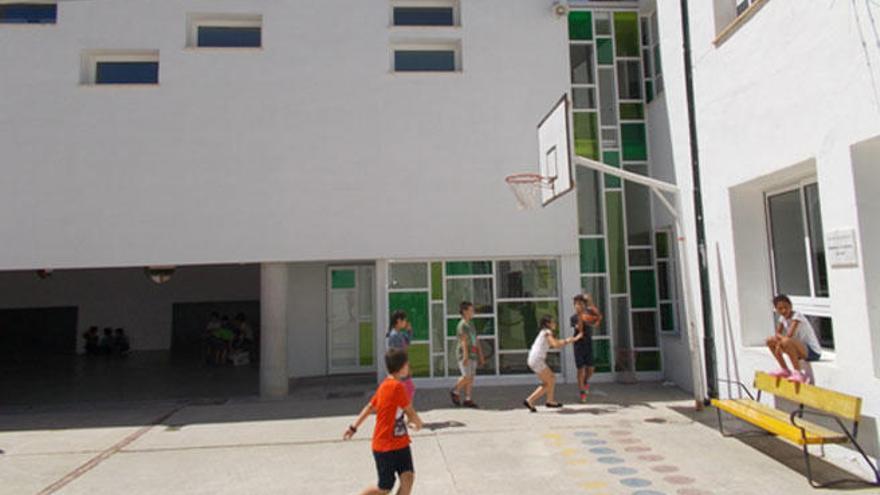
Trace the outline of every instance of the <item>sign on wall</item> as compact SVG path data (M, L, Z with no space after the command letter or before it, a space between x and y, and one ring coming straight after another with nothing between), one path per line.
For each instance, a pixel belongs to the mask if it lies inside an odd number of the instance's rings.
M853 267L858 266L855 230L851 229L842 229L827 232L825 242L826 253L829 263L832 268L845 267Z

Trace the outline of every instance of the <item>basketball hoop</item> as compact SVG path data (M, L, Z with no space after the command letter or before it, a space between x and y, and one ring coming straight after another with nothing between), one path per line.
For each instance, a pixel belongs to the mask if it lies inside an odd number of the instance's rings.
M505 181L511 189L517 201L518 209L523 210L532 210L541 207L543 203L543 190L552 190L556 177L545 177L539 174L527 173L520 173L507 176Z

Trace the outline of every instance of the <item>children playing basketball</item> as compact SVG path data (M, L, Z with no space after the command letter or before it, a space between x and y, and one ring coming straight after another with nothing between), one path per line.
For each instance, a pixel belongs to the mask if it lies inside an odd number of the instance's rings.
M393 347L386 352L385 361L389 376L381 383L372 399L363 409L353 424L348 427L343 436L344 441L351 439L369 415L375 412L376 420L372 440L372 448L378 476L378 484L362 491L362 495L379 495L389 493L395 482L395 476L399 477L400 483L397 495L407 495L411 493L414 481L414 470L407 427L407 423L417 432L422 426L422 422L412 405L402 381L410 375L407 352Z
M398 310L391 314L389 331L386 335L386 349L399 349L407 352L412 336L412 328L408 320L406 311ZM403 382L411 402L414 396L415 388L412 377L408 376Z
M792 309L791 300L785 295L777 295L772 301L779 318L774 335L768 338L766 342L769 349L781 367L778 371L769 373L773 376L787 378L791 381L802 383L806 381L806 377L802 374L799 365L801 359L810 362L820 360L821 348L812 325L806 317L801 313ZM788 355L794 369L790 369L785 360L784 355Z
M576 342L573 347L576 366L580 403L586 402L589 391L589 381L593 374L594 369L592 339L592 329L600 324L602 316L589 294L580 294L574 297L574 305L576 313L570 317L570 324L575 335L582 335L581 339Z
M461 318L457 328L457 339L456 352L461 376L455 386L449 393L454 406L462 405L466 407L477 408L477 404L472 401L472 393L477 365L482 366L486 363L482 351L478 344L475 327L472 322L475 312L473 304L467 301L462 301L459 306ZM464 389L465 401L461 402L461 393Z
M529 367L540 379L541 383L532 394L522 402L532 412L538 412L534 405L546 393L545 406L549 408L559 408L563 405L555 400L555 374L546 363L546 356L549 348L561 348L567 344L579 341L585 337L583 333L561 340L555 338L554 334L557 328L557 323L552 316L546 315L541 318L540 324L541 328L529 352L527 363Z

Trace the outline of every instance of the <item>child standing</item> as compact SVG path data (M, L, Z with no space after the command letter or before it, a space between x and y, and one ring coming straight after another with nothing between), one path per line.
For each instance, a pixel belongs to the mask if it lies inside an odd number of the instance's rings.
M416 432L422 427L422 421L412 406L402 382L404 378L409 376L409 365L406 352L399 349L389 349L384 358L389 375L378 388L372 399L363 409L354 423L348 427L343 436L344 441L351 439L359 427L371 413L376 413L376 419L372 441L372 448L378 476L378 484L362 491L362 495L380 495L389 493L395 482L395 475L400 479L399 495L410 495L414 482L414 470L410 446L411 442L407 432L407 421Z
M391 314L389 331L386 335L386 349L398 349L403 351L407 351L412 338L412 328L408 320L406 311L398 310ZM415 387L411 377L407 376L402 382L411 401L413 400Z
M477 408L477 404L472 401L472 392L478 361L480 366L484 365L485 361L482 350L478 344L475 327L471 321L475 313L473 303L464 300L460 305L460 311L461 319L457 327L458 344L455 348L461 376L455 386L450 392L451 399L454 405L462 405L466 407ZM464 388L465 400L461 402L461 392Z
M603 316L595 305L590 294L578 294L574 299L575 314L571 316L570 322L574 335L582 335L581 339L576 342L573 347L577 374L580 402L585 404L589 391L589 381L594 371L594 359L592 343L592 328L598 326Z
M801 313L792 309L791 300L785 295L777 295L773 300L774 307L779 317L774 335L767 339L766 344L781 367L780 369L769 374L778 377L787 378L794 382L804 383L806 378L799 369L799 361L804 360L810 362L819 360L821 356L821 347L816 336L815 331L807 318ZM784 358L784 354L788 356L792 363L793 371L790 370Z
M563 405L555 401L555 373L546 365L546 356L549 348L561 348L570 343L576 342L584 338L582 333L562 340L555 339L554 334L557 328L557 324L553 316L545 315L540 320L541 329L530 349L527 362L529 366L541 381L541 385L528 397L522 403L532 412L537 412L534 403L546 393L545 406L549 408L559 408Z

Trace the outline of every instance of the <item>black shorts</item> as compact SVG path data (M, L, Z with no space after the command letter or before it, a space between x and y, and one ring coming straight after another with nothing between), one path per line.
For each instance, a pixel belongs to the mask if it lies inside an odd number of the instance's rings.
M414 470L410 447L408 446L402 449L384 452L373 452L377 470L378 478L378 488L382 490L391 490L395 482L395 475L399 475L406 472L413 472Z
M573 347L575 359L576 368L593 367L594 365L594 361L592 343L592 339L584 339L586 340L577 341Z

